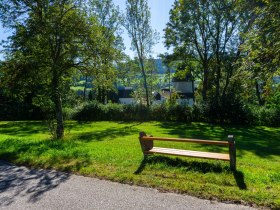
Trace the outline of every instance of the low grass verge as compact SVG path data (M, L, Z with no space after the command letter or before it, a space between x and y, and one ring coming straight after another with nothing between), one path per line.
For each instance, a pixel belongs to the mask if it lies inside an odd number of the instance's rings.
M0 122L0 158L17 164L21 164L39 168L49 168L76 173L88 176L103 178L114 181L145 186L153 187L163 191L172 191L196 196L209 199L215 199L240 203L255 204L272 208L280 209L280 128L273 128L261 126L255 127L225 127L202 123L185 124L166 122L147 122L143 123L135 122L95 122L91 123L67 122L67 129L71 131L67 133L65 139L61 141L51 140L45 122ZM220 140L226 140L227 134L235 134L237 141L237 171L232 173L229 169L229 163L220 161L155 155L144 160L137 137L140 130L155 136L172 137L181 137ZM215 146L166 142L156 142L156 146L161 146L206 151L227 152L226 148Z

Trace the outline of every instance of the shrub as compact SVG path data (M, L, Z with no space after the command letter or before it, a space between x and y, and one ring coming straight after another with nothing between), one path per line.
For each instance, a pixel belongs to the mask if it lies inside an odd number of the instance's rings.
M163 121L167 121L168 119L168 106L165 104L153 104L150 108L150 118L153 120Z
M251 124L257 125L276 126L280 126L280 110L276 108L272 107L268 107L264 106L263 107L259 106L248 106L248 109L250 113L250 120Z
M212 105L208 103L204 104L195 104L192 108L187 106L183 106L176 104L152 104L149 108L140 104L128 105L110 103L106 105L101 104L93 100L92 102L86 103L82 106L77 108L76 110L66 109L64 113L67 119L72 115L74 120L85 121L98 121L105 120L112 121L110 120L119 121L146 121L150 120L163 121L175 121L188 123L193 121L218 123L239 124L263 125L272 126L280 126L280 109L272 107L246 106L238 101L232 101L222 105Z
M190 107L177 105L157 104L150 106L149 108L145 106L138 104L134 105L130 105L114 104L110 103L106 105L101 104L95 101L87 103L83 106L77 109L77 112L73 116L73 120L88 121L111 120L134 121L145 121L149 120L168 121L174 121L191 122L192 118L192 113Z
M67 107L64 107L66 108L63 108L63 118L64 120L68 120L72 119L74 114L75 114L75 110L71 108Z
M78 120L84 121L88 121L95 120L95 121L100 120L101 109L99 104L97 102L93 101L94 102L86 103L77 109L76 113L73 115L73 119Z

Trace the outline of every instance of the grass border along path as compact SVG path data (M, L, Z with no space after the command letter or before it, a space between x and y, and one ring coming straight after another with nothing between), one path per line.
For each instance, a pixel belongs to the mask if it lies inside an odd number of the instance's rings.
M147 122L143 123L135 122L104 122L82 123L72 121L67 123L68 133L63 141L51 140L45 122L27 122L0 122L0 158L18 164L39 168L49 168L76 173L88 176L97 177L119 182L151 187L164 191L170 191L192 195L203 198L251 204L273 208L280 209L280 128L274 128L261 126L257 127L225 127L203 123L195 123L189 124L166 122ZM144 131L155 136L225 140L228 134L236 135L237 157L237 172L230 172L228 162L156 155L150 157L144 160L138 139L138 131ZM173 145L172 142L156 142L156 146L219 152L226 152L228 148L206 145L177 143Z

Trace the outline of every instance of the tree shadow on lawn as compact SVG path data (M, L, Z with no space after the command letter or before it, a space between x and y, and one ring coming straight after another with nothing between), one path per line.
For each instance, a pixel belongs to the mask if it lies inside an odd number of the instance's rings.
M71 139L81 140L86 142L95 141L101 141L109 139L113 139L118 137L130 135L139 133L139 129L134 128L143 122L119 122L120 127L114 127L108 128L104 130L98 130L86 131L77 135L74 131L71 135ZM48 128L45 122L41 121L29 121L25 122L8 122L0 124L0 134L11 135L13 136L24 137L39 133L49 133ZM79 128L85 128L86 126L90 129L93 125L87 122L81 122L75 123L71 122L67 122L65 128L67 138L69 132L70 134L72 130L79 130ZM125 126L123 125L128 124Z
M86 142L96 141L113 140L116 138L121 137L132 135L139 133L140 130L136 128L133 127L137 125L131 125L133 126L118 127L108 128L104 130L98 130L88 132L84 132L80 134L73 134L73 138Z
M42 133L47 133L49 132L46 123L45 123L41 121L28 121L24 122L24 121L19 122L15 121L16 122L10 121L8 122L4 122L0 124L0 134L11 135L16 135L22 137L29 136L33 134Z
M0 207L7 207L17 200L19 198L26 197L28 202L34 203L42 198L45 193L55 188L61 184L69 179L70 175L65 173L47 170L34 170L36 169L29 170L24 167L20 167L14 166L0 160L0 175L1 179L0 184Z
M279 128L270 128L267 131L266 127L256 126L257 127L249 126L226 126L214 125L203 123L196 123L188 124L172 122L163 122L159 124L161 127L166 129L166 132L162 135L166 134L171 135L178 136L182 138L197 138L202 139L223 140L227 140L227 135L232 134L235 136L236 142L237 152L237 156L242 156L245 151L249 151L262 158L270 158L271 155L280 155L280 143ZM223 147L215 147L213 151L219 152L223 151ZM212 147L207 145L203 145L203 147L207 149ZM197 144L193 147L201 148L202 146Z
M55 167L60 170L69 172L73 169L78 170L83 167L90 165L91 161L91 157L87 148L81 148L76 142L70 141L55 141L49 140L35 141L27 142L15 139L7 139L0 142L0 148L5 148L0 153L0 158L7 161L11 161L20 162L26 165L31 165L35 167L51 168Z
M140 164L138 168L134 173L135 174L141 174L142 172L148 164L162 163L168 166L169 167L182 168L187 171L194 171L202 173L210 173L208 172L221 173L223 172L232 173L233 176L239 189L246 190L247 188L246 184L244 180L244 173L238 170L232 172L228 166L223 167L219 164L214 164L206 162L189 161L185 161L178 158L173 159L173 158L166 157L162 156L147 156L149 157L144 157Z

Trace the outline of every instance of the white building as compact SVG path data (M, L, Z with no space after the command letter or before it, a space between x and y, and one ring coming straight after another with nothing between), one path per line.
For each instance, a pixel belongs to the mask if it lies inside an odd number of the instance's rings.
M124 104L135 104L136 102L134 98L132 96L133 91L132 87L119 87L118 89L118 93L119 103Z
M194 102L194 90L195 88L193 78L191 74L187 74L185 78L183 79L173 78L172 82L175 90L179 96L179 99L177 99L177 103L182 105L186 105L193 106Z

